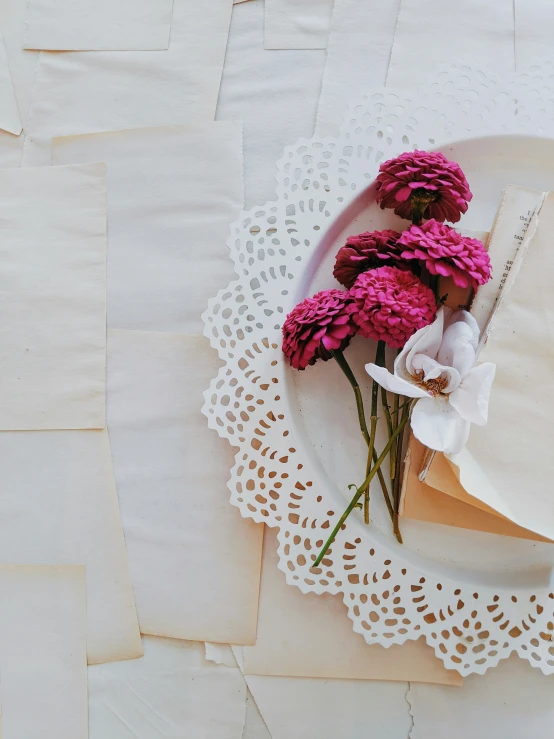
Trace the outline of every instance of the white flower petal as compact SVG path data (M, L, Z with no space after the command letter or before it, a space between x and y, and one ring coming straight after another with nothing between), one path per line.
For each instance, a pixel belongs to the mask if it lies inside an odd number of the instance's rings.
M445 322L445 329L456 323L462 322L469 327L471 331L472 337L471 343L474 349L477 349L480 335L480 330L477 322L473 315L465 310L459 310L452 313L449 320Z
M476 357L476 349L474 345L474 333L471 327L466 323L462 321L457 321L449 326L444 333L442 343L437 356L439 362L455 368L463 378L474 365Z
M422 398L427 397L427 393L422 389L418 387L414 384L392 374L385 368L372 363L368 363L365 368L368 374L383 387L390 392L413 398Z
M452 367L443 365L426 355L419 354L414 357L412 364L415 371L422 371L424 374L424 380L427 381L443 376L448 379L448 383L443 390L444 393L450 393L456 389L459 385L461 380L460 376L457 370Z
M472 423L483 426L488 422L488 408L492 384L494 380L496 365L489 362L476 366L468 372L455 392L449 396L450 403L457 411L462 418Z
M470 423L462 418L445 398L423 398L416 403L412 412L411 425L414 435L418 440L431 449L451 454L458 453L465 445L469 436Z
M413 372L412 361L414 354L425 354L430 357L435 358L440 347L443 333L445 317L445 309L441 308L438 312L434 322L420 329L410 338L397 358L394 367L394 371L397 376L401 376L407 379Z

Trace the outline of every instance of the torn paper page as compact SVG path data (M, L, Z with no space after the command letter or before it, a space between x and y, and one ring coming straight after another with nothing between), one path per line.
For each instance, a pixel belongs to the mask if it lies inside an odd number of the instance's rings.
M515 68L514 53L514 33L513 0L498 0L492 4L489 0L467 0L463 3L453 0L426 0L424 10L419 0L401 0L387 78L387 87L413 91L417 90L427 77L440 66L450 63L457 59L470 63L476 68L503 74L513 72Z
M552 40L554 33L554 5L548 0L514 0L515 32L515 50L516 70L521 71L533 62L536 57L550 57L552 53Z
M299 589L287 585L284 574L278 569L276 530L266 529L262 573L256 645L243 648L244 674L377 680L402 680L436 682L452 685L462 685L462 679L457 672L446 669L423 640L411 641L386 648L379 645L368 645L361 635L355 633L341 598L327 594L302 594Z
M385 85L400 0L335 0L331 21L326 62L317 115L316 130L317 136L335 135L350 100L359 97L364 91Z
M212 664L204 659L204 644L177 640L144 637L144 655L142 659L97 666L89 668L89 739L120 739L124 738L152 739L156 737L202 739L242 739L245 722L246 685L239 669Z
M311 138L325 57L324 50L291 50L284 54L267 53L260 41L263 36L264 20L264 3L257 0L241 3L233 12L221 89L217 110L217 120L242 120L244 127L244 159L247 207L275 199L276 177L275 163L283 154L283 148L301 137ZM272 84L270 95L268 89L268 80L278 80L279 84Z
M532 234L527 247L524 239L519 270L512 269L500 302L491 322L487 341L481 352L480 360L495 362L497 369L490 402L488 423L485 427L473 426L466 449L451 460L455 471L466 491L514 522L549 539L554 538L554 499L551 494L554 460L549 451L554 425L554 387L551 381L553 354L551 333L554 319L551 297L551 282L554 269L554 254L551 247L551 236L554 225L554 193L550 193L527 231Z
M24 166L49 164L51 160L51 141L53 137L149 126L161 126L213 120L217 102L233 0L210 0L208 12L205 3L174 0L173 16L169 49L164 51L132 52L77 52L69 54L41 54L35 84L33 104L29 118L23 162Z
M24 48L48 50L158 50L167 49L169 45L173 0L30 0L27 9Z
M238 666L230 646L230 645L209 642L205 642L205 656L206 660L211 661L217 664L222 664L229 667Z
M6 49L4 43L1 24L0 27L0 130L19 136L22 130L22 125L8 60Z
M389 739L406 739L412 723L405 697L408 687L408 683L376 682L349 680L333 680L255 676L247 676L246 681L266 724L272 739L338 739L364 739L382 737Z
M414 724L410 735L411 739L444 739L446 733L450 739L484 738L497 739L543 739L551 733L554 720L554 705L552 701L552 692L554 688L554 675L545 675L514 654L508 659L502 660L496 668L487 671L486 676L471 675L465 680L463 689L453 691L440 686L411 685L407 697L411 708Z
M263 526L241 517L239 511L230 504L226 482L234 462L232 448L208 428L201 412L206 379L216 375L219 362L206 337L116 330L109 332L108 355L108 422L118 491L141 632L175 638L251 645L255 641L263 531Z
M201 315L211 297L235 276L226 241L229 235L229 224L237 218L243 203L242 132L240 124L232 122L209 122L199 125L141 129L55 139L53 145L53 159L59 164L95 161L106 161L108 173L108 327L117 328L195 333L203 333Z
M107 435L105 431L45 431L41 432L5 432L0 434L0 468L2 472L2 484L0 488L0 562L37 564L82 564L86 566L87 590L87 646L89 663L130 659L141 655L141 644L120 518Z
M86 597L84 568L77 566L44 566L0 565L0 635L1 715L2 726L0 736L29 739L87 739Z
M2 226L0 249L0 430L99 428L105 427L106 282L106 168L103 163L80 166L0 170L0 219Z
M265 0L264 49L325 49L327 44L333 0Z

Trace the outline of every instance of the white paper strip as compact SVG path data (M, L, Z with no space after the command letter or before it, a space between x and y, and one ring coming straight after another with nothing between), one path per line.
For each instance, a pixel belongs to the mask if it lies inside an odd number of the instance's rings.
M453 690L440 686L412 685L407 696L414 722L410 739L443 739L446 735L451 739L485 739L544 739L551 734L554 721L554 705L551 697L554 687L554 676L544 676L539 669L533 669L526 661L514 655L493 669L489 669L485 676L472 675L465 679L464 688Z
M210 0L209 4L184 0L174 0L173 17L169 49L165 51L133 52L77 52L70 54L41 54L36 80L33 104L27 130L28 135L23 160L24 165L47 164L51 161L50 141L52 137L148 126L157 126L213 120L217 102L233 0Z
M107 435L105 431L44 431L40 432L0 432L0 466L2 477L0 489L0 562L32 564L82 564L86 566L87 590L87 650L89 663L128 659L141 656L141 644L120 518Z
M550 0L514 0L515 30L515 51L516 67L519 72L533 61L533 57L550 57L552 53L552 41L554 34L554 6Z
M385 648L379 645L368 645L361 635L354 633L341 597L328 595L302 594L299 589L287 585L283 574L278 568L276 532L267 528L265 537L256 645L243 648L244 674L377 680L406 680L461 685L463 680L457 672L447 671L424 641L409 641L402 645Z
M264 48L269 49L326 49L329 32L330 18L334 0L265 0Z
M25 28L25 20L27 0L0 0L0 20L12 78L18 103L19 110L24 128L27 120L36 68L39 56L39 52L23 50L23 40Z
M108 416L115 471L140 625L142 633L185 639L244 644L255 642L263 527L243 518L229 503L226 483L233 460L232 449L209 429L200 411L207 378L215 376L218 366L217 357L204 337L173 335L149 332L110 331L108 350Z
M330 29L327 58L317 116L316 133L321 136L336 133L348 103L352 99L358 97L362 92L385 84L390 55L400 0L335 0ZM427 17L427 8L423 14Z
M415 91L437 67L459 59L488 72L509 73L515 70L513 0L466 0L462 4L457 0L425 0L424 4L419 0L401 0L386 86Z
M202 333L203 325L200 317L209 299L217 290L226 286L235 274L226 243L229 233L229 223L237 218L243 203L242 165L242 133L240 124L231 122L211 123L201 125L132 130L54 140L53 155L55 163L105 161L108 169L108 327L119 328L194 333Z
M24 48L50 50L159 50L168 48L170 35L173 0L30 0L27 10Z
M20 566L0 565L0 617L1 735L7 739L87 739L86 597L84 568L76 566L62 567Z
M90 739L151 739L165 737L173 739L242 739L245 720L246 687L239 670L207 662L203 657L204 645L199 643L144 637L144 659L89 667L89 693Z
M2 225L0 244L0 430L101 428L105 426L106 278L106 192L105 165L101 163L71 167L0 170L0 221Z
M2 27L0 25L0 129L15 135L19 135L22 130L22 125L15 93L6 50L4 43L2 31Z

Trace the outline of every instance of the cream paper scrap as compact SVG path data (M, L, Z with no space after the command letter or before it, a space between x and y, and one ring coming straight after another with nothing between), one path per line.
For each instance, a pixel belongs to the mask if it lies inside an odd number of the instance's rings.
M231 447L208 428L200 409L207 380L217 374L219 362L207 339L202 336L111 330L108 343L108 424L118 491L141 632L175 638L251 645L255 641L263 533L263 526L241 517L237 509L231 506L226 484L234 461Z
M317 114L316 132L319 137L336 133L348 104L350 100L359 96L364 91L385 85L400 0L335 0L331 21L326 62ZM423 15L429 17L427 7Z
M40 52L23 50L23 40L25 29L25 17L28 0L0 0L0 20L12 78L23 126L25 128L31 100L34 77ZM4 145L4 141L0 138L0 153Z
M28 0L24 44L25 49L58 50L164 50L169 46L173 0Z
M86 597L84 566L30 566L1 564L0 569L0 630L1 722L0 735L8 739L87 739Z
M302 594L300 590L287 584L283 573L278 568L276 531L266 528L261 583L256 645L243 647L244 675L273 675L302 677L435 682L450 685L461 685L463 681L457 672L445 669L443 664L423 640L411 641L386 648L379 645L368 645L361 635L355 633L345 607L340 597L330 595Z
M23 160L24 166L49 164L51 160L51 141L53 137L140 127L160 126L214 120L228 34L233 0L212 0L208 3L174 0L173 16L169 48L163 51L95 52L76 52L69 54L41 54L35 82L33 103L29 118Z
M89 684L89 739L153 739L161 736L170 739L247 739L244 735L247 689L239 669L235 666L231 668L205 661L203 644L178 640L144 637L144 655L142 659L90 667L88 672Z
M142 655L142 650L113 473L107 431L43 431L39 432L0 432L0 468L2 472L2 483L0 487L0 562L31 564L81 564L86 566L87 594L87 651L89 664L133 658Z
M0 430L69 429L101 428L105 426L106 278L106 168L103 162L79 166L0 170L0 221L2 225L0 244Z
M551 282L554 271L554 256L551 246L551 236L554 225L554 193L549 193L534 215L518 255L518 264L512 269L489 327L488 336L479 360L496 362L497 370L491 396L488 424L483 427L473 426L466 449L451 459L452 467L466 491L517 524L550 539L554 539L554 499L551 493L554 470L554 459L550 451L550 442L554 428L554 403L552 331L554 319L551 297Z
M329 32L330 18L334 0L265 0L264 49L326 49Z
M550 0L514 0L515 32L515 51L516 69L520 71L532 62L534 57L550 57L552 53L552 39L554 35L554 6Z
M53 145L53 159L58 164L94 161L106 161L108 173L108 327L115 328L191 333L203 333L201 314L205 309L209 298L233 279L234 273L226 241L229 235L229 223L237 218L243 203L242 148L242 129L238 122L208 122L200 125L140 129L55 139Z
M22 125L10 69L1 26L0 24L0 130L19 136L22 130Z
M425 0L424 4L419 0L401 0L386 84L392 88L416 91L430 73L440 66L459 59L487 72L509 73L515 70L513 0L467 0L461 4L458 0Z

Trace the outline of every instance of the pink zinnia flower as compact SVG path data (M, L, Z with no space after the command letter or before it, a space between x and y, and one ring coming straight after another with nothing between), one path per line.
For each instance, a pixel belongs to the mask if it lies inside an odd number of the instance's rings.
M455 285L464 288L471 287L475 289L489 280L491 275L490 258L482 242L477 239L463 236L454 229L432 219L419 226L413 225L402 233L398 243L403 247L402 256L406 260L414 259L421 260L431 275L452 276Z
M457 163L448 160L441 153L435 152L431 153L415 150L401 155L382 164L377 179L377 201L382 208L393 208L397 215L420 222L423 217L444 221L458 222L462 214L467 211L468 203L473 197L463 172Z
M396 243L401 233L388 229L380 231L366 232L348 237L344 246L338 251L333 274L336 279L347 288L352 287L359 274L373 268L389 265L398 266L402 265L401 252Z
M362 336L378 341L382 340L392 347L402 348L409 338L418 330L432 322L437 311L436 301L432 290L421 282L419 278L410 272L393 267L386 266L360 274L350 293L353 302L348 309Z
M349 293L338 289L322 291L298 304L288 315L283 326L283 351L293 368L302 370L321 358L325 361L331 358L331 351L344 349L357 330L347 308L350 303Z

